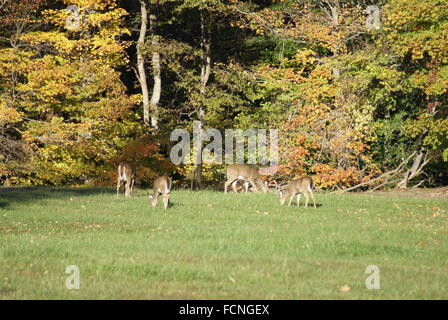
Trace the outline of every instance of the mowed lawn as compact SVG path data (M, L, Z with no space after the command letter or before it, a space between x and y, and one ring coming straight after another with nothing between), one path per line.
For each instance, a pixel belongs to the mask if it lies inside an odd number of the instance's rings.
M172 194L172 206L165 212L160 201L156 209L150 207L146 191L137 189L133 198L115 197L113 188L6 188L0 189L0 299L448 299L448 199L412 197L363 193L335 194L316 193L318 208L279 207L277 194L225 194L221 192L174 190ZM380 271L380 290L368 290L365 285L368 265L377 265ZM80 290L66 289L66 268L74 264L80 269Z

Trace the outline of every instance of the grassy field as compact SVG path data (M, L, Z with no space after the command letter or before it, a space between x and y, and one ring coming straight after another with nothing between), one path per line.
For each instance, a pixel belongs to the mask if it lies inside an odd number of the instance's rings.
M279 207L277 194L226 194L211 191L197 192L173 190L171 209L164 211L160 201L156 210L150 207L146 191L136 190L134 198L115 197L113 189L85 188L5 188L0 190L0 299L448 299L448 199L353 193L343 195L316 193L318 208ZM366 269L370 265L379 266L381 288L377 290L365 289ZM80 290L66 289L67 265L77 265L80 271Z

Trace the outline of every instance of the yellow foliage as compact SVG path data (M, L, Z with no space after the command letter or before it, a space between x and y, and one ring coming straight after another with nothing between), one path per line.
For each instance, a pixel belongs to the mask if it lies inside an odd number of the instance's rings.
M16 109L9 107L8 108L4 102L0 101L0 126L4 126L8 124L9 123L15 123L21 121L21 114Z

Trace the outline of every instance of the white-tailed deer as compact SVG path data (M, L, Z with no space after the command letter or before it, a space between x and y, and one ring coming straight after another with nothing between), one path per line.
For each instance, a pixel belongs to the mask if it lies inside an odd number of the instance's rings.
M224 185L224 192L227 193L228 184L232 184L233 191L237 193L236 185L238 180L242 180L251 184L255 191L258 191L257 184L262 188L265 193L269 190L266 185L262 180L257 168L251 167L247 165L243 164L232 164L227 167L227 179ZM248 185L246 182L245 185L246 193L248 190Z
M280 204L283 205L288 197L291 197L289 201L288 206L290 206L294 196L297 196L297 205L299 207L301 194L304 194L305 198L306 198L305 207L307 207L310 193L314 204L314 208L316 208L315 197L314 199L313 191L314 183L312 178L308 176L305 176L289 183L286 187L279 189L280 195Z
M124 184L125 188L125 195L126 197L130 197L132 193L132 189L134 184L135 176L134 172L132 168L128 163L124 162L120 162L118 166L117 190L117 197L119 194L119 190L122 184Z
M172 181L170 177L166 176L162 176L157 178L154 182L153 187L153 194L148 196L151 198L151 203L152 207L156 207L158 198L161 193L163 198L164 208L166 209L168 208L169 202L170 193L172 185Z

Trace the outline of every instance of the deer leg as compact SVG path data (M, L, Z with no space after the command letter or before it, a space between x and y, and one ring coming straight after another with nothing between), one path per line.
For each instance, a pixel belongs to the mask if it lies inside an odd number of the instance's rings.
M288 206L290 206L294 198L294 195L292 195L289 201Z
M309 192L305 191L304 194L306 200L305 204L305 208L306 208L308 203L309 197Z
M254 190L254 192L258 192L258 188L255 182L255 181L252 180L248 180L249 182L252 186Z
M247 181L244 182L245 193L248 193L249 187L249 182Z
M117 194L116 194L118 198L119 194L119 190L121 183L120 177L118 177L117 182Z
M125 186L125 195L126 197L130 197L131 195L130 188L131 190L131 181L129 180L127 180Z
M314 196L313 191L310 191L314 206L315 210L316 209L316 205Z
M227 193L228 185L234 181L233 179L229 179L225 182L224 187L224 193Z
M167 209L169 204L169 194L164 194L163 197L164 209Z
M235 193L238 193L237 189L236 185L237 187L238 180L234 180L236 181L232 182L232 188Z
M267 181L264 181L260 179L258 179L257 182L261 188L264 193L267 193L268 191L269 190Z
M300 202L301 194L299 194L301 193L297 194L297 206L299 207L300 206Z
M155 191L153 195L151 197L152 200L151 201L152 208L153 207L155 208L157 204L157 200L159 195L159 193Z
M130 188L130 193L132 194L133 187L134 185L135 180L133 177Z

